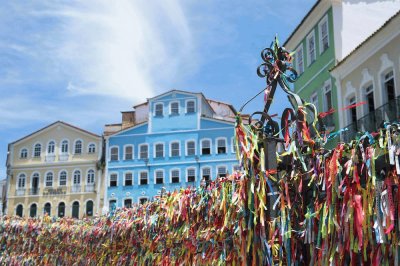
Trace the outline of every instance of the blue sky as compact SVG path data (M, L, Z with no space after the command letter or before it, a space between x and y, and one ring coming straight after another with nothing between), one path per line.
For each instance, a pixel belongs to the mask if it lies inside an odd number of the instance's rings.
M265 86L265 82L256 76L256 68L261 62L260 51L269 45L277 33L282 44L315 2L314 0L286 0L282 1L236 0L169 1L165 0L143 1L128 0L110 1L103 0L71 1L12 1L0 0L0 106L0 179L5 178L5 164L8 144L57 120L62 120L101 135L104 124L121 122L120 111L130 110L133 105L144 102L147 98L172 89L202 92L209 98L230 103L238 109L242 104ZM282 112L282 103L288 102L282 93L278 93L270 112ZM262 98L258 98L244 111L249 113L263 108Z

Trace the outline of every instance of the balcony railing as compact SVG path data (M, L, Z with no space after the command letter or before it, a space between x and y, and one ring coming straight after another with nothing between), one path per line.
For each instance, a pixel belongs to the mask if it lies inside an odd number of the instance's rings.
M85 188L85 192L94 192L95 189L95 185L93 184L86 184Z
M29 193L29 195L39 195L40 189L38 188L30 188Z
M24 196L25 194L25 188L17 188L16 191L16 196Z
M55 154L47 154L45 158L46 160L46 162L54 162L55 160Z
M71 191L76 193L77 192L81 192L81 185L74 185L71 187Z
M356 137L357 132L375 132L382 126L384 121L392 122L400 120L400 97L391 100L387 103L383 105L378 108L373 112L371 112L359 119L356 122L346 126L348 130L342 133L342 141L346 142L350 141Z

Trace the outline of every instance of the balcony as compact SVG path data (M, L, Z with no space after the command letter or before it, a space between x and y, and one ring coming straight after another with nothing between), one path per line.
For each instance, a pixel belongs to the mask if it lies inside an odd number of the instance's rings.
M63 154L59 154L59 161L68 161L69 157L69 154L67 153L61 153Z
M85 188L85 192L94 192L95 190L95 184L86 184Z
M54 162L55 160L55 154L47 154L45 157L46 162Z
M82 189L81 185L74 185L72 186L71 187L71 192L74 193L81 192Z
M16 196L24 196L25 194L25 188L17 188L16 191Z
M357 122L351 124L346 126L348 130L342 133L341 139L345 142L348 142L355 138L358 132L376 132L382 125L384 121L392 122L395 121L399 121L400 119L399 115L400 111L400 97L391 100L387 103L383 105L378 108L373 112L369 113L361 118L357 120Z
M39 195L40 189L38 188L30 188L29 191L29 195Z

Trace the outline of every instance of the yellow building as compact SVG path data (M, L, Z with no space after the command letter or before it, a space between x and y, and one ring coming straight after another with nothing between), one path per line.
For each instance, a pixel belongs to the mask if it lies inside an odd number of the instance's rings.
M79 218L100 214L103 206L104 184L101 162L102 150L102 137L61 121L58 121L29 135L9 144L7 160L7 215L14 215L36 217L42 216L46 213L53 217L61 217L65 216Z

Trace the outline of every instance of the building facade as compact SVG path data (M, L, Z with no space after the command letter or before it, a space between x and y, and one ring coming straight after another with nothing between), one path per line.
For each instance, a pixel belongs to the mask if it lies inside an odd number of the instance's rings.
M46 213L52 217L71 217L80 218L100 213L103 204L102 199L104 187L101 167L102 137L64 122L58 121L29 135L9 144L7 160L7 214L28 217L41 217Z
M234 129L235 109L230 105L204 98L204 94L173 90L147 100L147 102L136 106L134 111L121 113L123 120L121 124L106 125L105 134L107 154L106 159L107 192L106 196L109 206L123 207L153 199L164 192L171 191L189 186L197 186L206 184L217 176L224 176L238 168L238 163L234 149Z
M299 75L298 79L294 84L294 91L300 95L304 100L314 104L317 108L318 112L326 112L332 108L338 111L338 93L335 81L330 74L329 70L334 67L336 63L345 57L363 41L376 30L389 18L400 9L400 1L384 0L379 1L335 0L319 0L315 4L288 38L284 44L287 49L295 52L293 64ZM322 119L328 131L334 131L339 129L339 111Z
M341 109L357 103L363 102L366 103L357 107L358 108L347 109L343 115L339 118L340 127L349 129L342 134L342 140L347 141L353 139L358 131L365 131L374 132L381 126L383 121L400 121L400 16L399 12L388 20L382 27L363 42L352 52L335 66L331 71L333 77L335 78L338 89L338 107Z
M4 213L5 208L7 205L6 200L7 184L7 180L5 179L1 180L0 181L0 215L1 217Z

